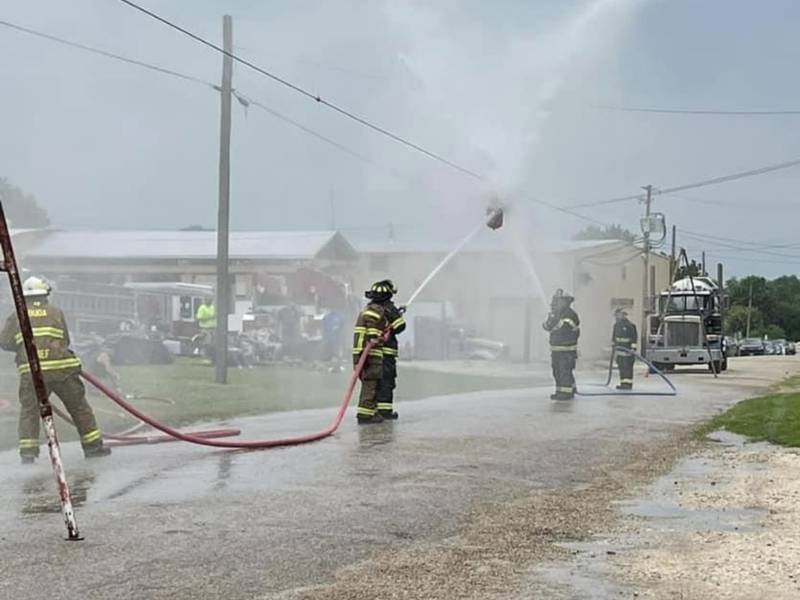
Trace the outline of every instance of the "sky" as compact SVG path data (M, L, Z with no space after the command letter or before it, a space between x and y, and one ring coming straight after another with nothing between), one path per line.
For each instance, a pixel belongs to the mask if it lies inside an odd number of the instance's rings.
M688 115L618 112L603 107L620 106L716 110L799 110L800 80L791 76L800 62L800 4L789 0L538 0L402 2L395 0L275 0L267 3L250 0L140 0L144 6L215 42L220 42L222 14L233 15L236 54L476 174L475 178L393 141L241 65L234 66L235 89L360 155L358 159L252 105L247 110L234 101L232 144L231 224L234 229L340 229L347 235L460 236L473 226L491 197L498 195L531 237L542 239L567 238L588 222L551 209L638 193L642 185L668 187L800 158L800 115L754 116ZM34 195L48 209L54 226L66 228L168 228L216 225L218 180L219 94L211 88L66 47L0 26L0 132L0 174ZM797 190L800 166L747 179L670 195L657 195L653 207L678 227L678 243L696 256L705 249L709 263L724 261L728 274L800 274ZM219 82L222 56L115 0L0 2L0 19L214 82ZM576 210L587 218L638 230L642 206L636 200Z

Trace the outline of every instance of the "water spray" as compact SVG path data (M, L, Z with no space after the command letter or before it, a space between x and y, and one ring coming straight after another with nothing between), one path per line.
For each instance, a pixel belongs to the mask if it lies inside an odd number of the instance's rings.
M411 295L403 306L403 312L413 303L427 286L452 259L457 254L486 226L493 230L499 229L503 225L504 219L504 209L499 206L495 205L489 207L486 213L486 217L457 244L434 268Z

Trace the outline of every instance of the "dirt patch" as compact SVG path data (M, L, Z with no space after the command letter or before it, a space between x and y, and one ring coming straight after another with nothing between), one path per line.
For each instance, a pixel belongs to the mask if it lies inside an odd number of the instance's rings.
M439 543L401 548L396 552L380 553L370 559L340 570L331 584L287 591L270 597L286 600L319 600L424 598L430 600L461 598L515 598L546 593L548 598L567 591L567 587L531 575L530 566L540 561L566 558L572 553L565 545L588 539L596 532L610 527L618 516L613 501L637 486L669 471L675 460L693 447L691 433L684 433L655 444L633 444L617 447L600 468L594 470L583 480L590 482L576 488L529 495L504 504L484 506L474 512L465 531L459 535Z
M622 532L609 541L630 548L609 559L614 578L643 598L787 599L800 597L800 456L798 451L762 444L754 445L744 444L724 446L717 444L684 461L674 474L655 484L650 494L643 499L645 505L670 506L679 509L679 513L655 515L639 514L634 510L624 520ZM672 478L671 491L664 491Z

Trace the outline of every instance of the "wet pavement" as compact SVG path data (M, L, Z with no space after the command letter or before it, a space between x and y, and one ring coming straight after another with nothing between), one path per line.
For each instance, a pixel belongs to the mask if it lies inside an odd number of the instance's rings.
M738 379L735 367L718 386L709 375L680 375L674 379L681 393L675 397L578 397L574 402L550 402L550 388L464 394L401 404L399 422L357 427L350 413L337 436L308 446L262 451L221 451L182 444L117 448L108 460L85 462L75 444L65 444L64 455L84 542L67 544L47 461L23 468L14 452L0 453L3 485L0 489L0 596L20 600L43 597L120 598L259 598L326 584L346 575L346 568L375 555L419 544L440 542L460 532L480 511L539 490L580 489L610 457L624 455L631 444L659 439L715 413L781 373L768 373L743 361ZM243 439L261 439L319 430L332 418L332 409L268 415L215 425L241 426ZM663 389L658 380L637 381L638 387L650 390ZM656 510L652 507L627 507L631 510Z

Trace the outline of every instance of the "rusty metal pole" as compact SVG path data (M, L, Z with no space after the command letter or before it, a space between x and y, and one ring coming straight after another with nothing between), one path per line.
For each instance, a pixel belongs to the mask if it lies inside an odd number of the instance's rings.
M3 261L2 268L7 273L18 319L23 342L37 399L40 407L40 413L48 443L50 459L59 494L62 512L67 530L67 540L72 541L81 540L72 504L70 492L62 462L59 444L53 419L53 414L42 372L24 297L10 234L2 204L0 202L0 248L2 248Z

